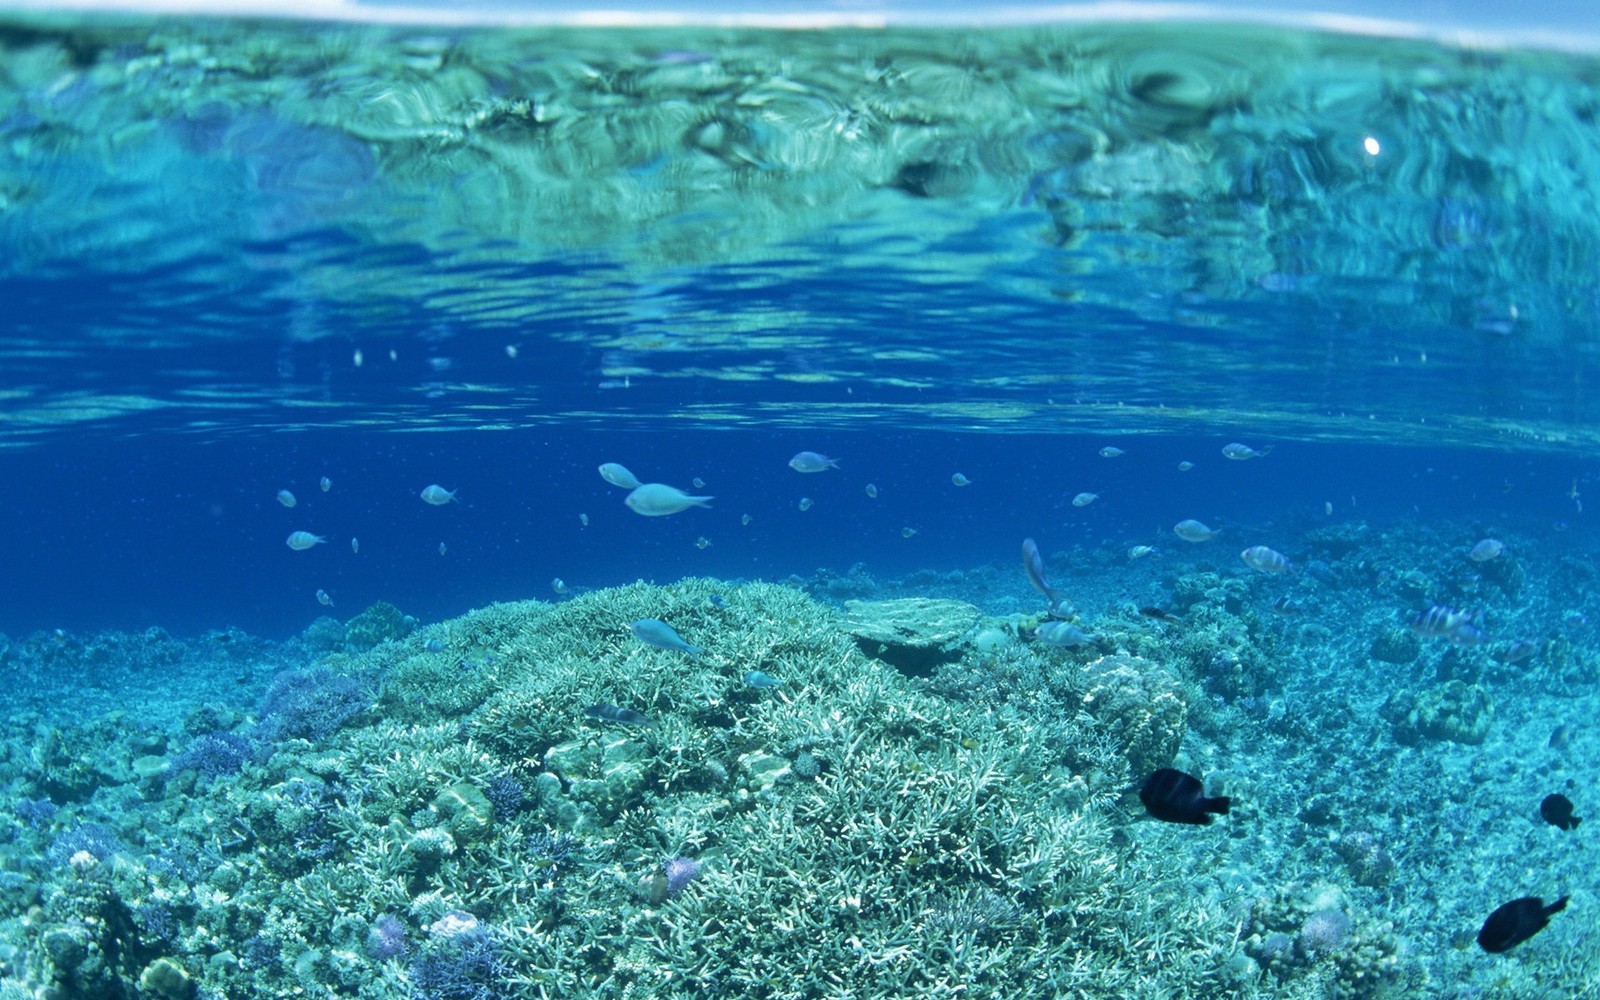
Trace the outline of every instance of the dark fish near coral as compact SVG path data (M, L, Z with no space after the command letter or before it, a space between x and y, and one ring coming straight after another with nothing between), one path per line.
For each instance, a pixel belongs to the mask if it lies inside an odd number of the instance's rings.
M1556 793L1548 796L1541 803L1540 814L1545 821L1563 830L1575 830L1582 819L1573 815L1574 805L1566 796Z
M1140 791L1140 798L1151 816L1162 821L1195 825L1209 825L1212 821L1212 814L1229 814L1231 801L1227 796L1207 797L1199 779L1175 769L1163 768L1152 773L1145 781Z
M1274 612L1287 616L1299 614L1302 610L1299 604L1287 595L1278 597L1272 604L1271 607Z
M584 716L599 721L619 723L629 725L649 725L649 718L636 711L605 703L601 703L584 708Z
M1572 725L1563 723L1556 726L1552 731L1548 741L1548 746L1553 749L1565 749L1570 743L1575 733L1575 729Z
M1538 897L1519 898L1502 905L1492 912L1478 934L1478 943L1486 952L1501 953L1526 940L1548 925L1550 916L1565 908L1569 897L1564 896L1546 907Z
M1182 622L1180 617L1154 605L1139 608L1140 615L1171 624L1176 624Z

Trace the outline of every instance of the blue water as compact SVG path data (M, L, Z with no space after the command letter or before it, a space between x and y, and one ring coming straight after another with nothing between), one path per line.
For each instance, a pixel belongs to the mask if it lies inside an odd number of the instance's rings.
M440 620L496 600L555 599L550 580L591 588L693 575L776 580L854 566L891 578L921 568L954 570L1013 560L1019 539L1034 535L1055 549L1179 545L1169 527L1188 516L1231 531L1243 548L1249 532L1291 540L1308 526L1347 521L1438 523L1463 518L1491 530L1510 524L1567 551L1592 552L1593 532L1566 494L1581 463L1489 453L1252 441L1275 449L1266 461L1232 462L1220 456L1224 438L1059 436L900 433L616 434L586 429L405 437L315 433L223 444L139 438L22 450L7 455L8 481L19 484L0 558L30 571L13 579L0 618L0 631L137 629L154 623L183 634L231 626L271 637L288 637L325 612L313 595L321 588L351 614L382 598L425 620ZM638 518L595 470L602 461L619 461L648 481L705 482L712 507L662 518ZM789 457L805 448L839 458L840 469L804 476L786 467ZM432 482L459 492L457 504L429 507L418 496ZM328 544L297 553L283 542L296 529L324 535ZM1084 509L1071 507L1071 497L1089 490L1102 498ZM279 488L292 491L298 506L287 510L274 499ZM1128 452L1108 461L1096 453L1109 443ZM950 484L957 471L973 480L965 489Z
M1580 997L1600 992L1589 848L1538 810L1556 792L1593 814L1600 476L1597 65L1585 10L1437 3L1342 34L1311 6L1125 21L1024 7L975 18L954 4L758 11L827 17L828 31L726 26L715 8L679 26L586 27L573 7L464 11L479 27L433 24L384 3L358 7L374 24L0 12L0 486L0 998L581 997ZM1164 766L1188 772L1233 809L1206 826L1157 822L1136 792ZM713 500L667 517L640 517L597 471L604 462ZM1496 906L1528 895L1569 904L1504 955L1473 943ZM788 466L804 450L838 462L809 475ZM685 644L649 642L644 618L666 622ZM1189 518L1221 533L1200 543L1174 533Z

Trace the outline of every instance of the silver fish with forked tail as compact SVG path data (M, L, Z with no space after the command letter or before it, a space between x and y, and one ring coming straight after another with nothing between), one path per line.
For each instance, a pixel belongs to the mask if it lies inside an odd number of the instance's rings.
M661 649L684 652L692 656L698 656L704 652L704 648L685 642L672 627L657 619L647 618L632 622L629 627L632 632L638 639L647 644Z

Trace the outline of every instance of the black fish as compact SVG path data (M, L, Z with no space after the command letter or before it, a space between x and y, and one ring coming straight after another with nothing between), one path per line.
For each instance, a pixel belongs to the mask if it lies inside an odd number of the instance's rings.
M1575 830L1582 819L1573 815L1574 804L1564 795L1557 793L1548 796L1541 802L1540 815L1549 823L1563 830Z
M1194 777L1175 769L1166 768L1155 771L1147 778L1140 791L1140 798L1151 816L1162 821L1206 826L1212 822L1212 813L1226 815L1230 808L1230 799L1226 797L1205 797L1203 784Z
M601 703L584 708L584 713L588 718L607 722L612 722L633 725L649 725L649 719L639 712L609 704Z
M1547 926L1550 916L1565 908L1569 897L1564 896L1547 907L1539 897L1526 897L1513 900L1499 907L1488 917L1478 935L1478 943L1486 952L1501 953L1526 940Z

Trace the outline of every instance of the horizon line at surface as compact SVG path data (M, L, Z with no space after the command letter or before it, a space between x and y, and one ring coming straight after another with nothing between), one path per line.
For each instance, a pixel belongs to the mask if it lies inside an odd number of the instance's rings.
M913 28L1009 28L1057 24L1185 22L1237 23L1372 37L1431 41L1462 48L1491 49L1533 48L1588 53L1600 52L1600 37L1578 11L1557 0L1521 5L1513 21L1503 8L1464 2L1440 3L1434 17L1396 16L1388 5L1354 2L1330 7L1315 0L1295 0L1286 6L1121 0L1081 3L1008 3L989 6L952 2L835 4L823 11L799 2L774 3L759 12L705 0L697 5L670 0L624 0L619 4L484 2L364 2L357 0L15 0L0 6L0 15L76 16L90 14L137 16L252 17L442 27L694 28L803 30Z

